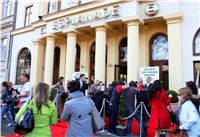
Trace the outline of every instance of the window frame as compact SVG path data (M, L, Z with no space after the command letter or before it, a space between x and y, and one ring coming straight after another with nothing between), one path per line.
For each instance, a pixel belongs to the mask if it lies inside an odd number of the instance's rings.
M1 5L2 3L2 18L5 18L11 15L11 0L5 0L3 1L2 1Z
M198 35L199 33L200 35L200 27L196 32L193 38L193 44L192 42L193 48L193 56L200 56L200 53L196 53L196 51L195 42Z
M6 61L8 59L7 54L8 56L7 50L8 42L8 38L2 38L1 41L1 53L5 53L3 54L1 54L0 59L0 61ZM4 44L4 42L6 39L6 44ZM4 57L3 58L3 56L4 56Z
M33 8L33 5L32 5L25 7L25 16L24 25L25 27L30 26L32 22L31 21L31 15L33 15L33 10L32 12ZM31 11L29 14L27 14L27 11L30 7ZM27 20L27 15L29 18L28 26L27 24L26 26L27 22L26 24ZM30 13L31 13L31 14L30 15Z
M22 70L23 68L23 70L27 69L25 70L29 69L29 74L27 71L26 74L27 72L30 76L31 72L31 67L32 57L31 52L28 48L24 48L22 49L21 49L18 55L17 59L16 74L16 82L14 83L18 84L22 84L22 82L20 81L18 81L18 76L20 76L24 73L20 73L20 75L18 75L18 70ZM30 55L29 65L27 68L25 65L21 67L20 65L19 67L19 60L21 55L25 50L29 51ZM25 64L25 60L24 58L24 63L22 64ZM28 55L27 53L26 55Z
M170 59L166 60L153 60L152 56L153 58L152 53L152 45L153 41L156 37L161 36L165 37L167 40L168 42L168 39L167 34L161 32L157 32L159 33L155 33L150 39L150 41L149 46L150 44L149 49L150 47L149 52L150 50L149 54L150 64L159 63L157 64L162 63L166 64L164 63L166 62Z

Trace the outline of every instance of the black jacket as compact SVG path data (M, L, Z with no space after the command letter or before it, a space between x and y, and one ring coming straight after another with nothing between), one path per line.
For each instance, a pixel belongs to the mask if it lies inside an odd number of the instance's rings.
M88 84L83 81L82 87L80 87L80 91L83 92L84 96L85 94L85 90L89 89L88 88Z

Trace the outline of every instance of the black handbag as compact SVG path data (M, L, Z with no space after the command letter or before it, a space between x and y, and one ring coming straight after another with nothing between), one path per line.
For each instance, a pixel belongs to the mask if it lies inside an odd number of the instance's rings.
M34 128L34 118L32 108L27 108L23 114L18 122L17 122L14 130L16 134L20 135L24 135L28 133L32 132L32 131ZM30 99L28 103L28 104L30 103Z

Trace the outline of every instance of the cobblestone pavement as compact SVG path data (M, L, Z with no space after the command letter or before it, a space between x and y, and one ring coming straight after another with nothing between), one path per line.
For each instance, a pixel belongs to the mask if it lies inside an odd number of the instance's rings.
M3 136L7 136L13 134L14 134L14 126L11 126L7 127L7 123L8 124L6 119L4 119L1 123L1 130L0 135Z

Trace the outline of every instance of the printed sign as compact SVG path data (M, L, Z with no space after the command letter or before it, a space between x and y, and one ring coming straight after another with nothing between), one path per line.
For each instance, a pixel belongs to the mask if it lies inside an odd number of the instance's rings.
M140 74L139 74L141 79L142 79L145 84L146 82L147 77L151 77L153 83L154 80L159 80L159 67L157 66L153 67L141 67L140 70Z

